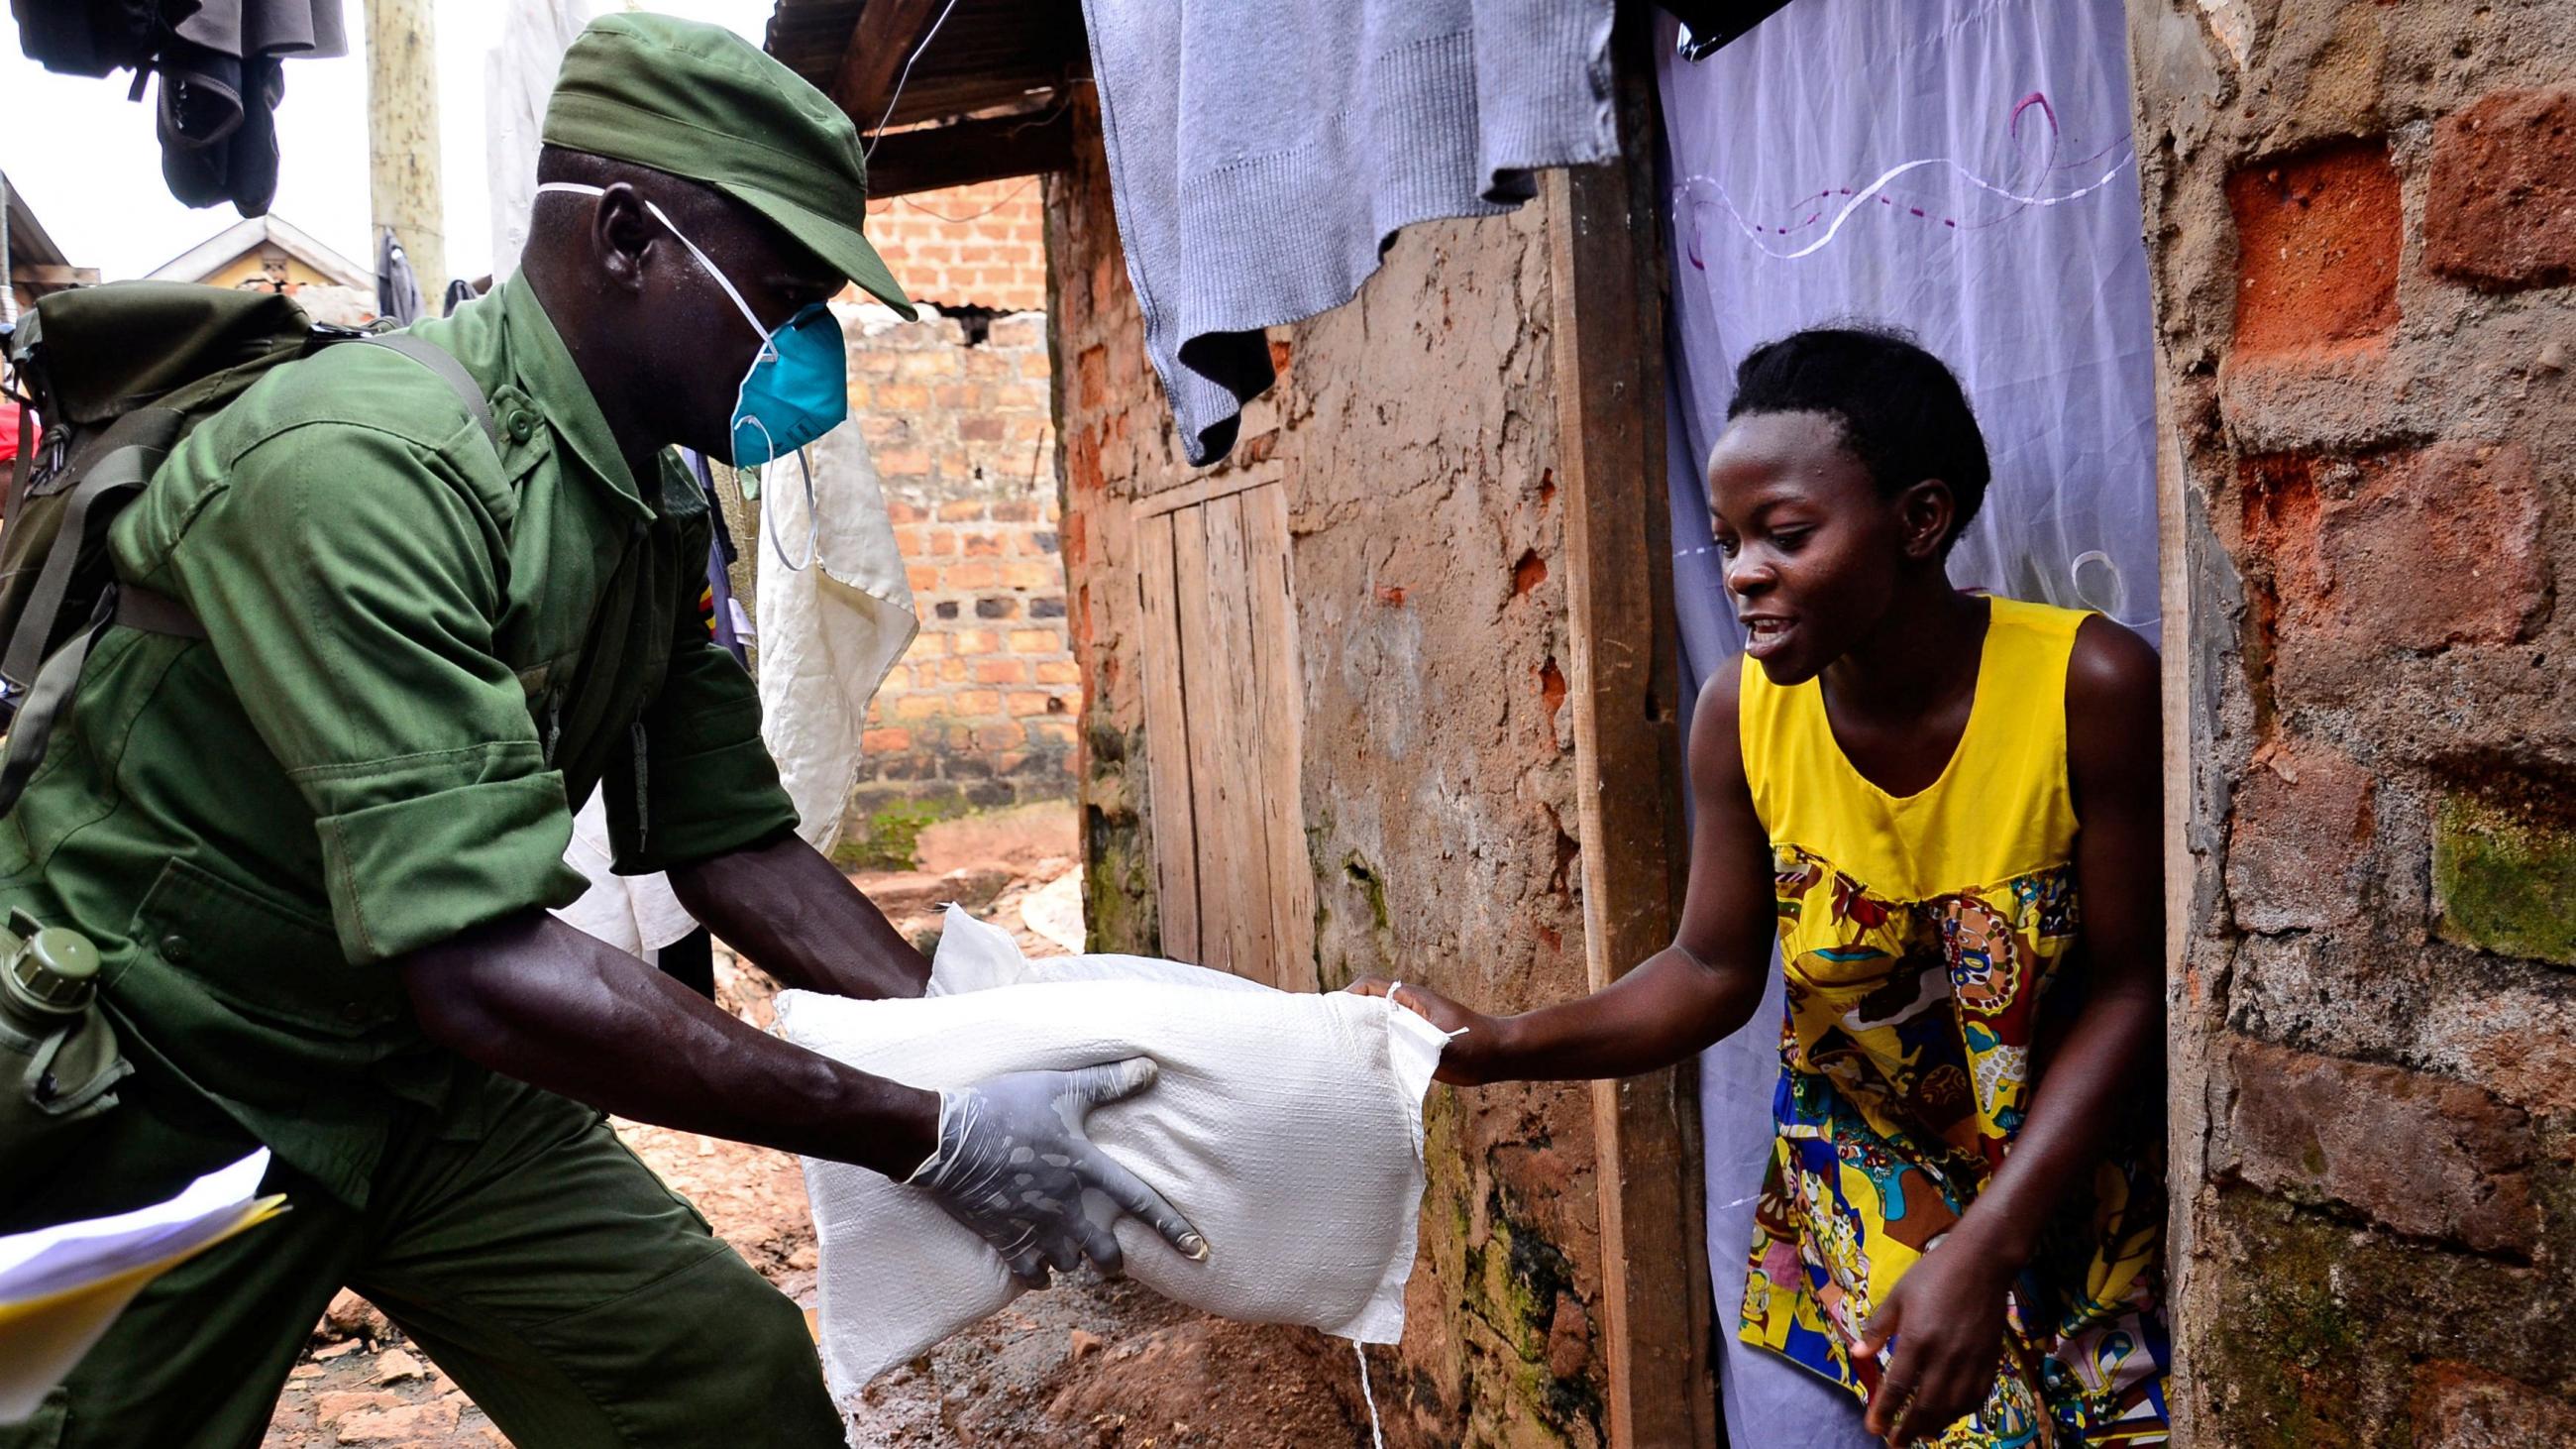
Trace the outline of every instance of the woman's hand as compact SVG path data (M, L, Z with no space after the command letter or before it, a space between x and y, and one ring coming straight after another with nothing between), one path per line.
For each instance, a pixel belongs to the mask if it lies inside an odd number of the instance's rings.
M2009 1259L1954 1230L1908 1270L1871 1316L1857 1354L1874 1358L1892 1338L1898 1340L1894 1355L1867 1407L1866 1428L1894 1449L1936 1437L1984 1403L1995 1379L2006 1326L2006 1291L2016 1273Z
M1353 994L1393 998L1397 1004L1418 1014L1451 1036L1435 1075L1438 1081L1465 1086L1484 1085L1508 1075L1508 1026L1505 1020L1470 1010L1429 989L1414 985L1398 985L1382 978L1364 978L1346 988Z

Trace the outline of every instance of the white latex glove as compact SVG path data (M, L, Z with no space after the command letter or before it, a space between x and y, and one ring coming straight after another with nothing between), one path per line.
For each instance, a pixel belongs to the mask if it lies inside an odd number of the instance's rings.
M907 1181L930 1191L949 1214L978 1233L1000 1253L1013 1275L1030 1288L1047 1286L1050 1268L1071 1272L1086 1256L1108 1277L1124 1273L1123 1254L1111 1231L1085 1216L1082 1189L1096 1188L1187 1256L1204 1261L1209 1251L1204 1239L1155 1190L1100 1150L1082 1131L1091 1108L1133 1095L1153 1083L1157 1069L1152 1059L1139 1057L1073 1070L1010 1073L941 1094L937 1150Z

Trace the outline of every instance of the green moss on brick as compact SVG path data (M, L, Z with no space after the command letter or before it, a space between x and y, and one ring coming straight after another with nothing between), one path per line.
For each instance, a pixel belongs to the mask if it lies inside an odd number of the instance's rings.
M968 813L970 806L962 797L935 797L884 805L865 816L833 850L832 860L844 870L909 871L918 867L918 838L927 826Z
M2230 1195L2219 1210L2243 1239L2259 1270L2232 1274L2234 1304L2210 1320L2200 1342L2198 1373L2209 1383L2226 1385L2233 1398L2221 1415L2225 1425L2218 1441L2253 1449L2334 1449L2359 1443L2334 1385L2353 1382L2364 1354L2366 1333L2333 1287L2332 1271L2342 1255L2342 1229L2274 1201ZM2377 1442L2404 1443L2405 1425L2389 1426L2399 1438Z
M2433 870L2441 933L2448 939L2495 953L2576 967L2576 845L2576 822L2529 802L2535 797L2519 792L2500 796L2444 795L2435 814Z

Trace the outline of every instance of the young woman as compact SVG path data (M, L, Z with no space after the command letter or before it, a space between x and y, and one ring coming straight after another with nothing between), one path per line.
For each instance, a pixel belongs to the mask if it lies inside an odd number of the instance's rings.
M1889 1445L2072 1446L2163 1443L2167 1340L2161 1317L2162 959L2158 663L2149 645L2102 616L1957 591L1944 557L1981 502L1990 467L1971 409L1946 366L1899 335L1836 328L1794 334L1747 357L1708 472L1714 532L1748 643L1741 671L1721 672L1702 692L1688 748L1695 831L1686 903L1675 943L1593 997L1511 1018L1491 1018L1410 985L1397 998L1458 1036L1441 1073L1455 1083L1620 1076L1673 1064L1743 1026L1761 998L1775 933L1787 980L1774 1156L1759 1206L1740 1334L1848 1387Z

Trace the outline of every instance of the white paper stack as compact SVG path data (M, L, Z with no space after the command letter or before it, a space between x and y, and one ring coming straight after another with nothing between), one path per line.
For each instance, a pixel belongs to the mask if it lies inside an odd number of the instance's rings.
M45 1396L101 1337L118 1314L148 1282L183 1261L282 1210L283 1196L256 1196L271 1155L264 1147L238 1162L201 1177L168 1201L124 1214L66 1223L0 1238L0 1425L30 1418Z

